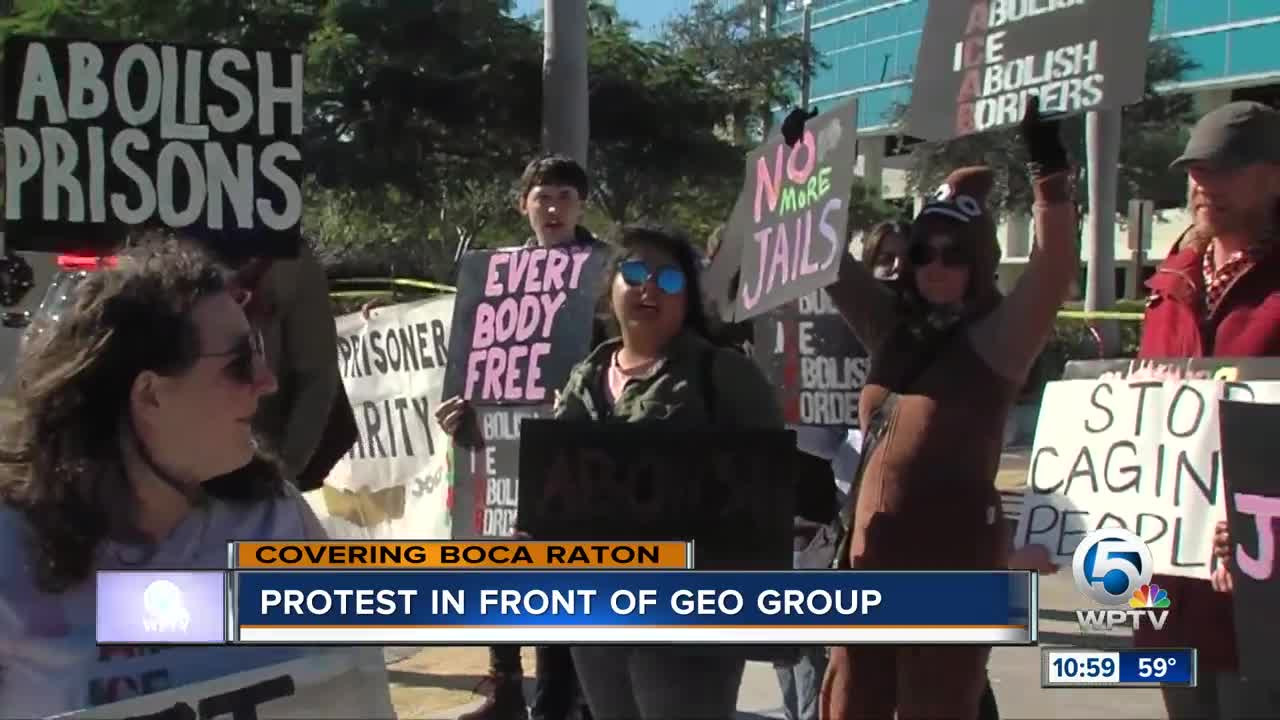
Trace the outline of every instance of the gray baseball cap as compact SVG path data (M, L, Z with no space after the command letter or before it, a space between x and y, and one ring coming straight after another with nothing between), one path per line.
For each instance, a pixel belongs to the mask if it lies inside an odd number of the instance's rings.
M1250 101L1239 101L1227 104L1203 116L1194 127L1183 154L1171 164L1171 169L1186 169L1191 163L1203 163L1207 165L1227 169L1237 168L1260 162L1280 163L1280 113L1264 104Z

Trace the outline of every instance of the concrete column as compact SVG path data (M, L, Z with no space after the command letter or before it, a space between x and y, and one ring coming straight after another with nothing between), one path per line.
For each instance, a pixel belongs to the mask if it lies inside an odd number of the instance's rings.
M859 144L861 175L864 181L870 186L883 192L883 181L884 161L887 139L884 135L860 139Z
M1025 258L1029 256L1031 247L1031 232L1032 218L1030 214L1024 213L1010 213L1005 219L1005 246L1004 253L1005 259Z
M1116 194L1122 121L1120 110L1090 111L1086 119L1086 142L1088 157L1088 194L1090 211L1088 220L1087 237L1091 249L1086 278L1085 311L1110 310L1115 303L1115 238ZM1118 329L1113 321L1101 321L1096 324L1102 339L1104 356L1111 356L1118 348Z

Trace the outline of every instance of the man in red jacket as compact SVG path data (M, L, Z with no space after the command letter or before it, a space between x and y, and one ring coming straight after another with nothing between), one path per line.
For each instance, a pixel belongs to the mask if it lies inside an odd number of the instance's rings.
M1234 102L1209 113L1198 122L1184 152L1172 167L1186 171L1190 179L1190 205L1194 221L1149 282L1140 358L1280 356L1280 254L1275 247L1280 226L1280 113L1259 103ZM1137 647L1196 647L1199 652L1199 687L1163 691L1168 718L1280 717L1280 709L1257 679L1252 684L1239 673L1232 602L1221 566L1215 573L1214 582L1183 577L1156 576L1152 579L1177 600L1162 631L1144 628L1134 633Z

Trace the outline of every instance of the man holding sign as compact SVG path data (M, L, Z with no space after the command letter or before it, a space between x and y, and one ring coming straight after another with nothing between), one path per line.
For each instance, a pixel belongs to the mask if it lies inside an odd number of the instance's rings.
M1149 283L1140 358L1265 357L1280 355L1280 254L1274 249L1280 215L1280 113L1258 103L1236 102L1209 113L1195 127L1183 155L1172 166L1189 174L1194 225L1188 229ZM1162 631L1142 627L1135 634L1135 643L1142 647L1197 647L1200 674L1197 687L1163 690L1169 718L1213 717L1230 708L1272 716L1280 715L1280 707L1271 706L1264 692L1244 681L1239 671L1226 558L1209 580L1157 575L1151 580L1177 598Z
M528 219L534 235L520 249L590 247L600 242L580 224L589 189L587 173L577 162L564 156L549 156L533 160L526 168L520 181L518 209ZM563 720L569 715L576 686L576 675L568 648L563 646L538 647L536 671L538 681L532 710L536 720ZM464 720L502 720L527 717L522 685L523 671L519 646L506 645L490 647L492 695L479 710L464 716ZM462 447L473 447L482 443L476 413L470 402L460 395L453 395L441 404L435 415L442 428ZM602 328L593 326L591 348L603 339ZM455 331L472 323L455 321ZM549 394L545 403L550 404L555 398ZM467 292L460 284L459 293Z

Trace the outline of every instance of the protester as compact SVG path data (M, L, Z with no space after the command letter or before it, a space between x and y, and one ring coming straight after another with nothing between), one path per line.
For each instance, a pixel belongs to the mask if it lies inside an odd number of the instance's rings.
M870 436L852 517L847 551L837 556L842 568L888 570L954 570L999 568L1008 564L1008 538L994 481L1001 457L1004 426L1020 387L1047 338L1079 263L1074 244L1074 207L1069 199L1068 164L1056 123L1043 120L1033 97L1022 125L1034 180L1037 251L1012 296L1003 302L994 281L999 252L993 217L984 204L994 181L988 168L965 168L954 172L913 222L910 283L904 283L905 306L859 262L847 256L829 293L863 345L871 350L871 368L859 403L863 431ZM975 718L984 692L989 647L834 646L823 688L823 717L832 720L862 717Z
M524 243L523 248L595 245L599 241L581 223L589 190L588 177L584 168L572 159L559 154L535 158L525 169L519 183L517 208L528 220L534 235ZM490 694L482 708L462 716L459 720L521 720L530 716L523 695L523 667L520 646L505 645L490 647L490 675L484 684L489 686ZM571 655L567 646L540 646L536 652L536 682L532 713L533 720L565 720L571 715L578 689ZM464 398L454 397L443 401L435 415L443 430L465 447L479 444L479 432L472 407ZM603 341L606 330L596 322L593 328L593 345Z
M229 281L234 289L244 291L247 298L244 309L252 325L262 332L268 362L279 383L279 391L262 400L254 426L285 463L287 475L302 491L318 488L339 458L348 451L358 436L354 415L341 380L336 354L337 338L326 273L307 241L301 242L296 258L225 258L234 269Z
M621 230L619 259L613 264L608 292L622 335L601 345L573 370L555 410L557 419L619 423L658 422L682 428L734 428L783 429L783 420L774 389L750 359L730 349L717 347L710 342L700 291L699 272L693 248L682 235L659 228L632 226ZM720 720L734 716L745 659L742 652L727 648L581 646L573 649L575 662L594 717L611 720L628 719L712 718Z
M326 538L307 503L287 483L277 463L255 452L251 424L261 401L278 387L264 357L262 341L225 285L224 273L195 245L169 240L150 242L121 256L114 267L90 274L75 288L72 309L25 347L19 362L15 406L0 455L0 703L6 717L45 717L121 700L134 695L205 681L319 651L294 648L176 648L119 659L96 645L95 571L107 569L224 569L228 541ZM258 473L244 496L228 500L207 492L201 483L248 465ZM389 688L384 684L353 689L366 697L365 712L391 713ZM352 705L336 711L350 715Z
M1280 254L1274 250L1280 217L1280 113L1260 103L1235 101L1204 116L1194 128L1184 152L1171 166L1189 174L1192 224L1150 280L1139 358L1259 357L1280 355L1280 307L1273 300L1280 287ZM1280 701L1273 683L1240 675L1230 587L1229 556L1219 553L1221 561L1212 581L1156 574L1151 580L1177 599L1159 632L1143 627L1133 633L1139 647L1196 647L1199 676L1196 687L1162 689L1168 718L1280 717ZM1223 526L1218 539L1221 547L1230 543Z

